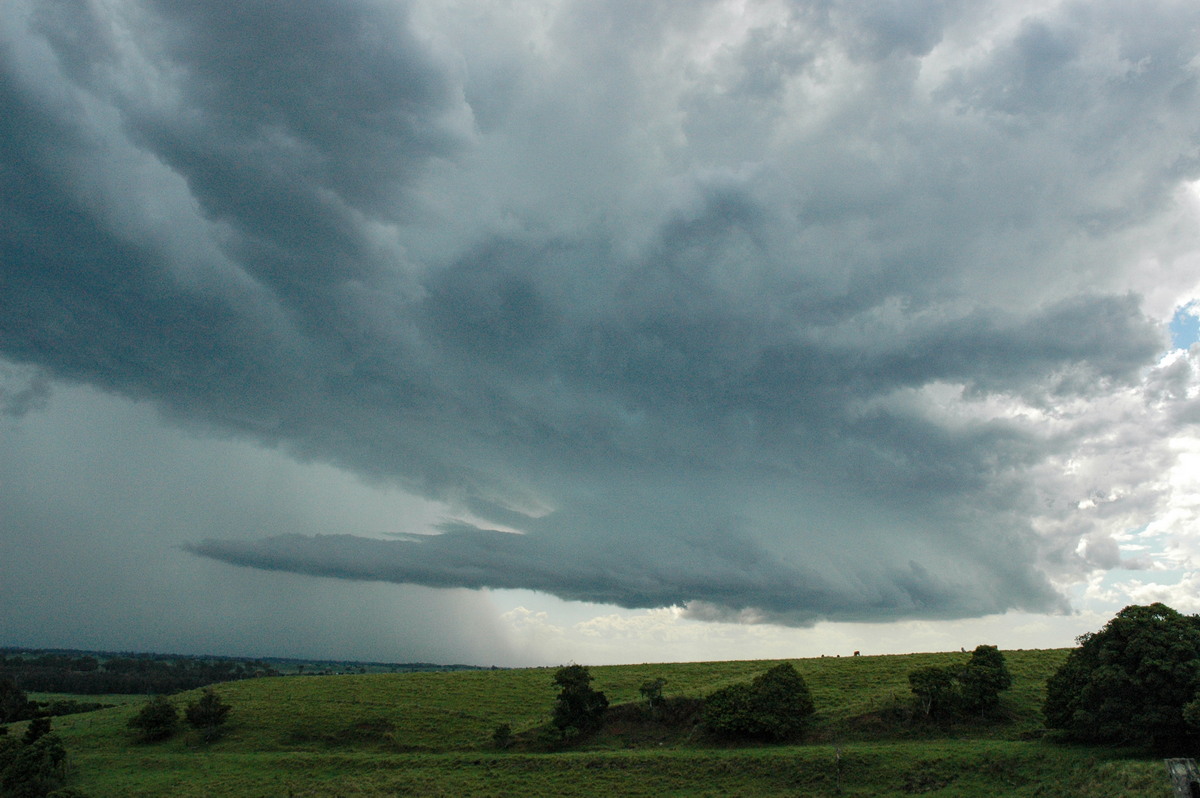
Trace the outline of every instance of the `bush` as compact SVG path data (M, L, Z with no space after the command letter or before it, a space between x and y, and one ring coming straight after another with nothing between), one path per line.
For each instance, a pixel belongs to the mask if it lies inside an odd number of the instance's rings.
M1003 655L995 645L981 645L976 647L966 666L957 674L960 687L962 708L964 712L982 714L995 709L999 703L999 693L1010 688L1013 683Z
M646 699L648 705L652 712L662 704L663 698L663 689L666 683L665 679L659 677L653 680L649 680L644 682L639 689L640 694Z
M957 694L955 678L959 668L953 666L926 666L908 673L910 687L915 697L916 708L919 715L926 718L940 717L957 712Z
M590 687L592 679L587 668L579 665L572 665L558 669L553 682L562 688L556 699L552 723L560 732L561 739L566 740L594 731L598 728L608 704L605 694Z
M0 794L8 798L42 798L61 785L65 775L66 752L58 736L54 734L43 733L30 743L9 738L0 741Z
M1012 681L1002 654L995 645L979 645L965 665L927 666L910 672L908 678L915 700L917 713L924 718L943 718L987 714L999 705L999 693L1010 688Z
M135 716L129 720L128 726L136 732L139 740L143 742L152 742L169 738L175 733L178 725L178 713L176 709L165 696L156 696L148 701Z
M17 687L11 679L0 679L0 723L9 723L32 718L36 712L37 706L35 702L29 701L25 693Z
M503 750L508 748L512 743L513 735L511 725L506 723L501 723L493 730L492 741L496 748Z
M219 735L221 727L225 722L231 707L223 702L215 692L210 688L204 690L201 698L196 702L189 703L185 710L185 716L189 725L203 733L205 741L211 741Z
M1044 710L1047 725L1080 741L1148 745L1158 749L1189 750L1198 730L1189 720L1200 720L1200 714L1192 705L1200 688L1200 617L1185 616L1160 603L1126 607L1098 632L1082 635L1061 668L1048 681Z
M756 677L751 683L740 683L715 691L704 700L703 724L709 731L722 737L774 740L785 740L799 735L804 729L815 708L805 681L790 663L783 663Z
M31 720L28 725L22 739L23 745L31 745L39 739L49 733L52 725L51 719L47 717L39 717Z

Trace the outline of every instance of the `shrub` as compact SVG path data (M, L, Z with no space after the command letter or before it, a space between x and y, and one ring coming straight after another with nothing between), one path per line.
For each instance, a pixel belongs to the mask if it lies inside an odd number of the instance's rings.
M739 683L716 691L705 698L703 724L709 731L722 737L779 740L793 738L802 732L815 708L805 681L790 663L783 663L758 676L751 683Z
M927 718L942 716L955 712L957 708L957 696L955 678L958 668L953 666L926 666L910 672L908 678L915 700L917 710L920 715Z
M51 719L47 717L39 717L31 720L28 725L22 739L23 744L30 745L50 732L51 726Z
M995 645L979 645L965 665L927 666L910 672L908 678L915 700L917 713L924 718L953 717L988 713L999 705L999 693L1011 687L1012 679L1008 671L1003 655Z
M552 723L558 729L563 740L597 730L608 704L605 694L590 687L592 679L587 668L579 665L572 665L558 669L553 682L562 688L556 699Z
M999 693L1010 688L1013 683L1003 655L995 645L981 645L976 647L966 666L958 674L963 712L985 714L999 705Z
M203 733L205 741L210 741L218 736L230 710L230 706L222 702L214 690L210 688L204 690L200 699L196 702L189 703L185 710L185 716L189 725Z
M37 706L34 702L29 701L25 693L17 687L11 679L0 679L0 723L9 723L32 718L36 712Z
M511 725L506 723L501 723L493 730L492 740L495 747L502 750L507 748L511 745L513 736Z
M178 713L176 709L165 696L155 696L146 703L136 715L129 720L128 726L136 732L139 740L143 742L152 742L169 738L174 734L178 725Z
M9 798L41 798L60 785L65 775L66 752L58 736L54 734L43 734L27 744L11 738L0 741L0 794Z
M652 711L661 705L663 698L663 689L666 683L665 679L660 677L653 680L649 680L644 682L639 689L640 694L646 699L649 707Z

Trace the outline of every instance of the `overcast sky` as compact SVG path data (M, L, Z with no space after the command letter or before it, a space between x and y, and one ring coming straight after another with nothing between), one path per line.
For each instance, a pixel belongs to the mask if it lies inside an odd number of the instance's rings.
M0 14L0 645L507 664L602 663L949 649L989 642L1012 648L1067 645L1127 604L1163 600L1186 612L1200 611L1200 304L1200 6L1190 0L985 1L365 0L6 0Z

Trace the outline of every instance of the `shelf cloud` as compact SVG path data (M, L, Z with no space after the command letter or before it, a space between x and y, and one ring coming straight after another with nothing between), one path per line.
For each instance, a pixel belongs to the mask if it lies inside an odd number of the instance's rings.
M185 545L191 554L248 568L444 588L516 588L631 608L679 606L694 618L797 624L1067 611L1062 585L1097 568L1146 567L1117 543L1165 514L1174 439L1200 420L1195 351L1169 351L1164 320L1194 294L1200 169L1200 6L1174 2L1009 3L703 2L422 3L377 0L9 2L0 16L0 356L36 375L0 396L12 419L34 411L56 380L145 401L198 434L250 440L442 503L445 520L390 538L368 530L199 536Z

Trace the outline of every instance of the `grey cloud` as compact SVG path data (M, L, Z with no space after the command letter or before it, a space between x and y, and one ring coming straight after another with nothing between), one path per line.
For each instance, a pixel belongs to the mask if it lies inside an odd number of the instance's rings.
M51 381L47 374L39 370L13 368L0 364L0 411L11 416L20 417L34 410L44 409L51 393Z
M1135 386L1166 340L1142 302L1133 265L1183 179L1197 177L1194 44L1180 38L1173 5L1147 6L1136 19L1113 4L1076 5L991 32L993 48L957 54L952 45L981 19L954 5L813 4L779 19L766 14L741 35L708 27L708 6L569 4L535 34L406 4L315 0L299 3L148 3L25 5L3 17L0 82L0 354L54 376L153 401L181 425L245 437L401 486L483 520L412 539L301 535L193 544L193 553L255 568L438 586L527 588L625 606L687 605L695 615L810 623L819 618L961 617L1010 609L1061 609L1045 570L1084 567L1069 551L1089 529L1061 526L1048 544L1033 474L1087 442L1083 427L1052 433L1028 418L1062 404L1099 402ZM949 58L931 87L896 59ZM1183 401L1178 378L1160 374L1158 395ZM678 42L719 34L731 39L691 51ZM182 256L170 244L174 230L199 245ZM1020 412L987 414L989 401ZM1195 226L1174 231L1187 247Z

